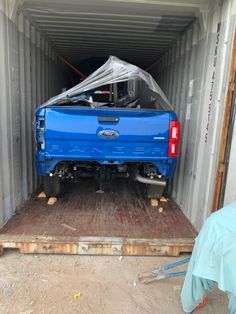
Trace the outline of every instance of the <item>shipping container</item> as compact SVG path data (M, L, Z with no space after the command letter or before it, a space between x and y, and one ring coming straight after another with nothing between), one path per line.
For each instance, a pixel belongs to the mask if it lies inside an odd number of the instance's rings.
M191 252L195 236L209 214L223 205L236 199L235 188L236 183L235 168L235 92L236 51L235 28L236 0L182 0L167 1L151 0L68 0L12 1L0 0L0 185L0 248L17 248L24 252L39 252L85 254L176 255L182 252ZM98 196L91 191L92 182L85 181L82 188L75 186L53 207L49 207L44 200L39 200L34 196L40 184L35 167L35 154L33 129L35 109L49 98L78 83L79 77L72 65L84 72L90 72L96 67L92 64L86 68L85 61L93 58L98 63L113 55L137 65L152 74L171 102L181 122L181 150L174 179L169 187L170 201L164 204L163 215L140 198L134 186L119 186L117 194Z

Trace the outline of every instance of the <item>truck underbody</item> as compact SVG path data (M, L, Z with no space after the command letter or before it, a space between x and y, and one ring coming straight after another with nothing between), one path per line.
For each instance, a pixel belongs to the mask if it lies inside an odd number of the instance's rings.
M63 194L63 185L67 181L79 182L83 180L83 178L94 178L96 182L96 187L97 193L104 193L106 190L106 186L112 182L115 178L124 178L128 180L136 181L140 182L142 186L143 196L149 198L161 198L167 183L167 181L154 165L150 163L127 163L115 165L111 163L108 165L101 164L95 161L82 161L78 162L72 161L64 161L57 164L53 172L44 177L44 188L47 196L58 196Z

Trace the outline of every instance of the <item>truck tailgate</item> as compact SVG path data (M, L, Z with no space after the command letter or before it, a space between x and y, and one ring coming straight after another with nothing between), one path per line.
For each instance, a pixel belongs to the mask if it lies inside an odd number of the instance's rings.
M146 110L147 111L131 110L93 109L89 108L64 107L46 107L45 118L46 123L45 127L46 153L52 158L84 159L93 160L106 160L110 159L115 161L144 160L162 159L167 157L170 115L170 113L166 112Z

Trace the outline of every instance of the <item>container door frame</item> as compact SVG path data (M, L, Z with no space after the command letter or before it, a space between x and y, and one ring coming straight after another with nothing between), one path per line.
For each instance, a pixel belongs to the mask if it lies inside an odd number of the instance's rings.
M212 212L216 211L222 207L224 198L225 181L227 177L227 156L228 148L230 144L232 139L230 136L231 132L230 133L230 128L232 124L234 107L234 103L236 84L236 29L234 32L233 46L231 55L230 70L228 85L225 104L222 129L221 134L220 147L216 173L214 190L212 208Z

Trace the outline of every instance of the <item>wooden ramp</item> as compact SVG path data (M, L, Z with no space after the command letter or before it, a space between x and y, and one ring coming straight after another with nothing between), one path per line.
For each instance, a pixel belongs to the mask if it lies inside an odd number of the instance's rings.
M47 199L41 199L34 197L25 203L22 209L0 230L0 249L2 253L5 248L19 249L22 253L45 253L115 255L162 255L177 256L181 253L192 252L196 231L173 200L159 203L158 207L152 206L150 202L143 199L139 189L139 185L125 180L118 180L106 186L104 194L96 193L96 187L93 181L86 179L77 184L69 184L66 188L65 194L53 206L47 205ZM159 207L164 208L163 212L159 212Z

